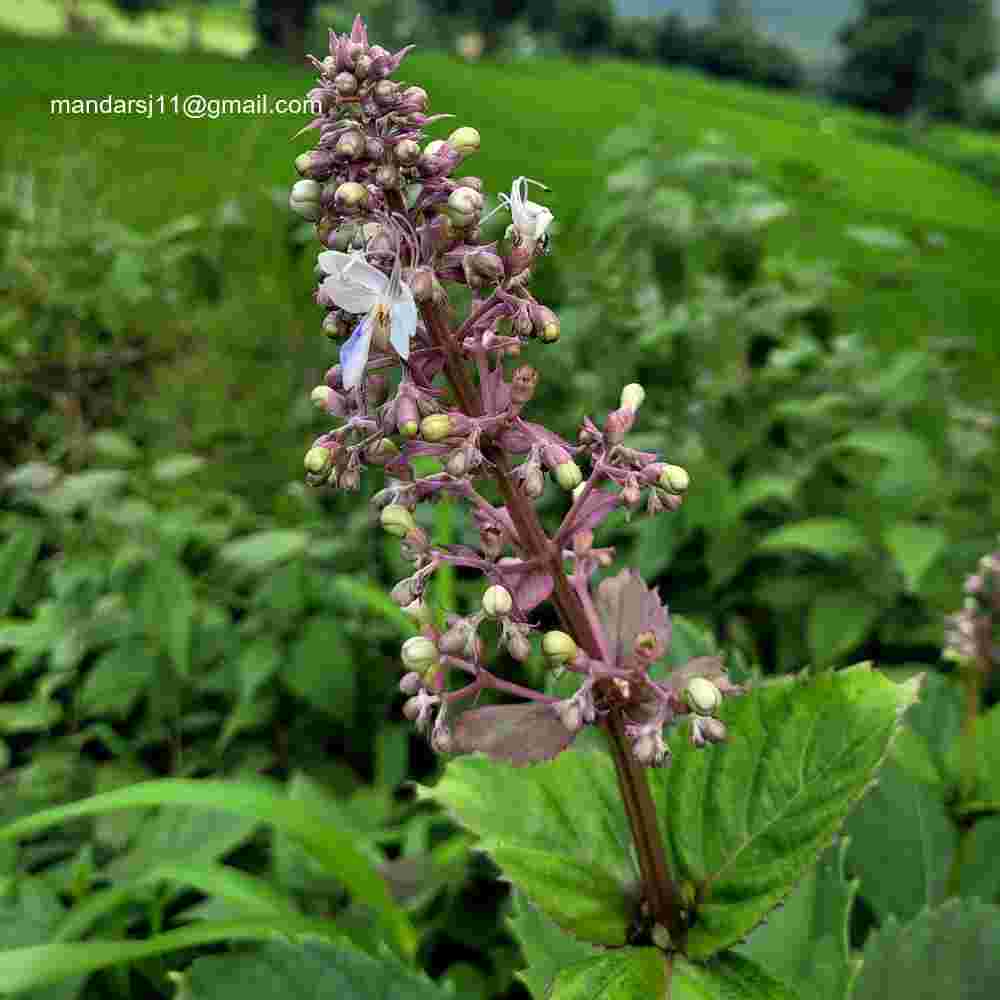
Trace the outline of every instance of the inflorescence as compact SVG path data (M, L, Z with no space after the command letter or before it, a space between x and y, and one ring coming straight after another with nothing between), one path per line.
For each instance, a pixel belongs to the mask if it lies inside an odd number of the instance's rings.
M449 115L429 115L426 90L392 79L410 48L393 53L370 43L360 16L349 35L330 34L330 55L313 62L321 78L309 95L324 111L308 126L320 130L317 146L295 159L300 178L291 191L290 206L315 225L319 242L317 302L326 309L322 332L340 343L339 361L311 395L316 405L340 424L318 438L304 457L308 483L355 491L365 466L383 466L389 484L372 499L384 530L398 537L414 571L393 588L392 597L421 628L402 648L404 711L442 752L481 750L518 763L550 757L567 747L579 730L618 710L635 759L652 766L669 758L662 730L679 716L691 716L690 738L697 746L726 739L725 725L716 717L723 695L739 693L717 658L702 657L653 681L649 668L666 653L671 630L667 610L634 572L624 571L592 588L593 576L611 564L614 550L594 547L594 530L615 510L654 515L677 510L689 485L686 470L624 444L645 396L641 385L628 385L602 426L585 417L575 444L525 416L539 383L539 371L515 360L532 339L548 345L560 339L559 319L528 291L534 260L547 251L553 212L528 197L546 186L525 176L516 178L493 212L510 212L505 237L487 243L480 234L485 201L479 177L460 174L466 160L481 148L478 130L460 126L445 139L425 142L424 127ZM481 630L488 621L498 628L500 645L518 662L533 651L532 612L550 599L567 630L543 634L541 650L551 669L579 674L581 684L571 698L562 699L506 681L487 668ZM431 577L444 564L482 573L486 585L478 613L449 616L441 628L424 600ZM447 497L469 504L479 545L435 545L413 517L417 506ZM548 477L573 498L554 535L546 536L534 510ZM465 284L474 298L464 321L454 324L446 287ZM485 688L522 698L521 704L460 709ZM412 463L423 456L438 459L441 471L418 476ZM476 487L491 479L505 502L495 506ZM450 679L465 674L469 682L454 690Z

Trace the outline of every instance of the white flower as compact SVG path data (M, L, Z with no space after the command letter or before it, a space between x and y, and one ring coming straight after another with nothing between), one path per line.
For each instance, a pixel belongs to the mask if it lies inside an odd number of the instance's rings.
M499 194L500 205L480 221L485 221L493 214L503 208L509 208L512 217L513 227L519 239L532 245L545 237L548 228L555 218L548 208L526 199L528 184L534 184L545 190L549 190L544 184L521 175L513 181L510 195L503 193Z
M351 335L341 348L340 357L344 389L355 388L362 380L370 350L373 334L377 331L389 342L404 361L409 357L411 339L416 329L417 308L410 289L401 279L401 264L398 255L389 277L365 261L360 251L349 254L336 251L325 251L318 256L319 267L328 275L322 283L322 289L336 305L347 312L365 314Z

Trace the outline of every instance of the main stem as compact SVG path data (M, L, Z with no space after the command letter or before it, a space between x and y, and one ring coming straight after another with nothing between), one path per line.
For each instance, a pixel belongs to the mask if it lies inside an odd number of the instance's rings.
M630 752L624 731L624 721L620 709L614 709L606 716L603 726L609 740L619 785L639 863L646 903L653 920L667 928L674 946L683 950L686 930L682 899L670 873L645 770ZM554 582L552 600L563 626L590 656L600 658L600 647L583 607L564 571L561 550L547 536L530 501L514 484L505 453L491 443L482 446L483 455L493 464L497 484L525 552L547 569ZM482 415L478 397L467 370L457 353L443 308L431 301L420 305L421 314L435 344L444 354L446 375L461 409L468 416L477 417Z

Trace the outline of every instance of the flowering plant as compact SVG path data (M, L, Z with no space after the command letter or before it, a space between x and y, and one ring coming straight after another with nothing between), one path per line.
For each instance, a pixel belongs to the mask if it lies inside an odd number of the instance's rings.
M448 115L429 115L427 91L392 79L409 49L393 53L370 43L360 16L349 35L331 34L330 55L314 62L320 80L309 96L321 106L316 147L298 157L290 206L315 224L319 242L317 302L325 308L324 333L343 342L338 360L311 398L339 424L316 439L304 458L308 483L355 491L367 466L383 467L388 484L372 498L384 530L399 537L413 573L395 585L391 594L420 630L402 645L404 710L441 754L481 754L450 765L444 781L431 793L486 837L492 827L462 814L470 793L455 784L474 780L485 811L496 810L480 768L551 761L570 785L585 753L565 754L586 726L605 733L638 877L614 903L618 919L592 919L605 902L572 900L523 856L500 862L558 928L599 945L654 944L660 955L712 956L747 933L791 886L837 829L821 807L771 861L782 876L763 893L760 872L743 876L757 882L754 904L718 918L715 876L665 844L661 829L675 820L655 798L647 770L682 756L689 769L689 754L734 737L733 769L781 767L758 737L769 713L839 714L849 732L866 717L879 736L834 794L841 820L882 759L901 707L913 697L862 668L810 682L803 678L749 695L743 712L727 711L723 701L746 690L730 680L720 657L700 656L668 672L661 665L672 635L668 610L634 571L596 579L614 560L614 550L595 546L595 532L613 512L665 517L681 505L691 483L685 469L626 443L646 393L638 383L623 387L619 406L600 421L584 417L574 442L528 418L543 372L521 361L522 352L559 341L559 319L530 293L533 264L548 248L553 211L527 198L529 184L547 190L541 182L519 176L487 216L481 179L460 173L482 142L477 130L467 125L422 146L425 127ZM575 675L577 689L567 698L511 682L488 662L484 625L499 627L499 645L516 662L531 657L540 608L549 602L561 625L541 635L541 652L553 672ZM428 606L428 582L444 565L478 573L485 581L479 611L463 616ZM418 507L449 497L468 505L478 545L437 545L415 518ZM546 474L571 497L557 527L547 533L535 507L546 489ZM796 785L776 778L773 804L789 824ZM508 211L512 220L502 238L488 241L481 226L493 213ZM473 296L466 316L456 321L447 286L466 286ZM513 696L517 703L474 707L486 689ZM532 835L506 829L503 839L534 851ZM732 957L722 978L743 977L745 969ZM437 459L438 470L418 475L418 459ZM603 761L587 764L597 785ZM804 766L799 780L812 785L817 777Z

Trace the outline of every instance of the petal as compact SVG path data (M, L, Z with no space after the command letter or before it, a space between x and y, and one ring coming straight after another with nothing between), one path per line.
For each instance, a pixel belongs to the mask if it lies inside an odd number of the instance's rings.
M404 360L408 359L410 352L410 343L416 329L417 317L417 308L411 292L404 283L400 290L400 294L391 305L391 322L390 341L399 356Z
M365 316L358 324L351 336L342 346L340 352L343 386L348 390L353 388L361 382L367 362L371 345L373 325L370 316Z
M351 255L342 273L344 278L369 289L374 292L381 293L385 291L390 283L388 277L381 271L365 261L362 254L360 252Z
M339 276L352 257L351 254L338 251L324 251L319 254L317 260L318 265L326 274Z
M339 307L349 312L356 313L368 313L378 300L378 294L373 290L347 279L341 274L332 274L322 281L320 291Z
M530 201L525 201L524 206L526 219L530 220L528 227L529 231L525 233L528 237L536 240L542 237L554 219L553 215L549 209Z

